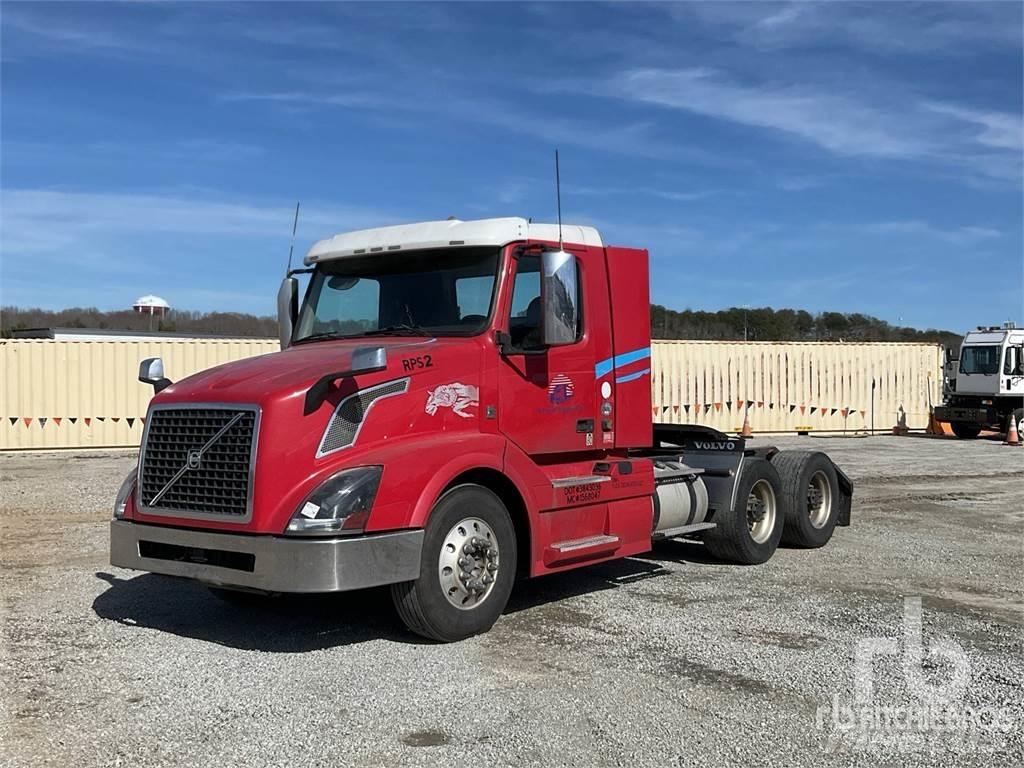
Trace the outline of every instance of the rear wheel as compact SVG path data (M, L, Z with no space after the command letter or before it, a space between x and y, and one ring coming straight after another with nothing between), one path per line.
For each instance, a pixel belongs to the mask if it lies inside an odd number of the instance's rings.
M838 518L840 494L837 475L832 461L823 453L806 451L783 451L773 457L772 462L779 473L788 508L782 539L786 543L802 547L813 548L824 546L831 538Z
M785 514L782 503L781 485L778 472L767 460L754 458L744 461L736 492L735 509L717 512L713 518L717 527L705 533L704 542L710 552L717 558L743 564L756 564L766 562L775 551L782 536Z
M951 422L951 429L956 437L962 439L972 439L977 438L980 433L981 429L980 425L964 422Z
M467 484L451 489L440 498L431 512L425 531L420 573L418 580L393 585L391 589L393 601L402 620L410 630L427 638L445 642L457 641L489 630L505 608L514 582L517 558L515 533L510 517L502 501L491 491L480 486Z

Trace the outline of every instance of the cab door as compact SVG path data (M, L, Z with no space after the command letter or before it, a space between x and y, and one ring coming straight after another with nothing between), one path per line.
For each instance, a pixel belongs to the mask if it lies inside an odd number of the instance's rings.
M513 442L530 455L554 454L603 449L612 446L614 435L603 436L600 408L600 395L595 379L595 361L610 355L609 320L603 249L565 245L565 249L576 259L579 310L575 341L559 346L546 347L543 343L543 323L541 301L541 248L517 248L510 257L510 290L505 290L501 319L504 342L498 369L499 404L498 408L499 428Z

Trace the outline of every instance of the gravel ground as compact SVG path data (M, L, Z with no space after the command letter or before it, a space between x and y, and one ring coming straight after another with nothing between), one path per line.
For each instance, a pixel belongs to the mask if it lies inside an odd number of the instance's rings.
M866 439L784 438L777 445L826 449L856 482L853 522L820 551L781 549L769 563L755 567L728 566L706 558L701 545L671 542L646 555L518 585L508 610L489 634L454 645L425 644L403 630L383 590L291 601L279 608L245 610L223 604L200 585L111 568L107 562L107 522L115 490L135 460L130 454L0 454L0 598L2 607L0 765L324 766L465 763L488 765L855 765L865 764L983 765L1024 763L1022 723L1024 524L1020 491L1024 453L996 442L883 437ZM902 708L917 702L908 679L941 686L963 672L960 708L998 714L1005 733L988 728L977 743L938 733L868 732L875 740L866 746L835 726L832 703L853 704L855 645L873 637L890 638L908 655L884 656L875 665L873 703ZM923 610L923 665L913 661L915 632L903 633L904 596L919 596ZM928 653L944 640L946 656Z

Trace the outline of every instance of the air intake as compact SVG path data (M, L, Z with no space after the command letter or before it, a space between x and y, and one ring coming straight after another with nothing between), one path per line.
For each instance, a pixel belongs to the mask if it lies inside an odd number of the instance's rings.
M410 379L405 378L371 387L352 394L342 400L335 410L327 427L316 455L319 458L339 450L349 447L354 444L365 419L373 405L380 399L406 393Z

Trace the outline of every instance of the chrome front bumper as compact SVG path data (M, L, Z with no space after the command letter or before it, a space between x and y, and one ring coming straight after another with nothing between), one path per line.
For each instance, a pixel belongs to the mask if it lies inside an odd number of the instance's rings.
M267 535L246 535L181 529L115 520L111 522L110 562L114 566L194 579L216 586L240 587L271 592L330 592L351 590L413 580L419 576L423 529L335 538L290 538Z

